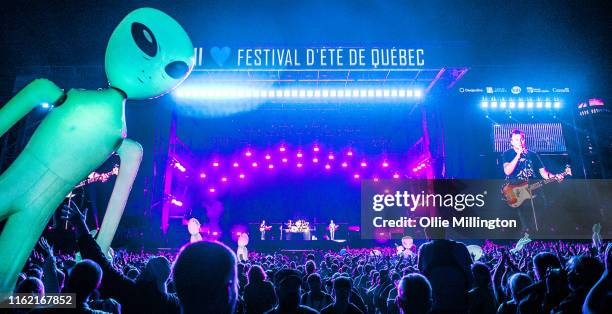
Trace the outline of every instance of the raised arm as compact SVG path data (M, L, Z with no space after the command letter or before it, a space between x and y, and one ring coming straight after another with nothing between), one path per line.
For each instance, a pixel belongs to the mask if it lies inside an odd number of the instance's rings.
M60 291L59 282L57 276L56 260L53 252L53 248L48 244L47 240L43 237L39 242L45 256L44 262L42 266L43 272L43 282L45 289L45 293L59 293Z
M134 282L126 277L119 271L113 267L103 252L98 245L93 239L85 222L85 217L76 206L72 207L65 206L61 209L63 218L68 220L75 226L76 236L80 253L83 259L90 259L99 264L103 272L102 285L104 292L121 302L133 296L136 288Z
M52 82L46 79L36 79L27 85L8 101L4 106L0 108L0 136L4 135L9 129L35 107L43 103L54 104L62 98L64 91Z
M139 143L125 138L117 152L121 160L120 168L107 208L101 227L96 240L103 252L107 253L113 239L121 218L133 184L137 174L142 158L143 152L142 147Z
M612 270L612 243L608 243L605 253L604 260L606 265L606 269L599 280L590 290L585 300L582 308L584 313L606 313L606 299L609 298L612 284L612 276L610 273Z

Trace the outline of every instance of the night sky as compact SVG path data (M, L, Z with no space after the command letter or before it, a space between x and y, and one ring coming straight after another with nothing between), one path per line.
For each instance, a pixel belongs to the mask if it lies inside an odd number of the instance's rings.
M436 42L463 41L470 46L469 66L517 66L547 70L563 68L568 76L586 77L586 82L595 97L608 92L610 41L609 30L610 18L603 1L360 1L104 1L58 1L24 1L2 2L0 13L0 45L2 49L2 95L7 93L6 89L15 67L27 65L102 65L107 41L115 25L131 10L144 6L159 8L177 19L186 29L195 43L233 46L249 44L303 45L318 44Z

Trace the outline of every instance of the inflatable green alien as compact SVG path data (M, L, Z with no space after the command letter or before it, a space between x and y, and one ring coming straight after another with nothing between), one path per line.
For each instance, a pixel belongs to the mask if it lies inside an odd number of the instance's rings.
M0 109L0 136L35 107L43 103L54 104L53 108L38 127L22 153L0 177L0 220L8 219L0 236L0 293L8 293L12 291L18 275L53 213L73 187L97 168L111 155L116 152L120 157L121 165L97 239L103 251L107 251L114 236L139 167L142 156L142 147L136 142L126 138L125 109L125 99L144 99L158 97L170 91L181 83L190 73L194 64L194 48L186 32L173 18L158 10L150 8L142 8L129 13L113 31L106 50L105 68L110 88L95 90L71 89L65 92L48 79L36 79L25 87Z

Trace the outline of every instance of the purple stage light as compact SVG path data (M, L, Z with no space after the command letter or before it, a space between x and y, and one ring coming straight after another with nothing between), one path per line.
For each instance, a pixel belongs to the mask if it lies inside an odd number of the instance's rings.
M326 169L328 170L332 168L331 167L329 164L326 164L325 166L325 170Z
M386 167L385 168L389 166L388 161L387 163L386 161L382 163L382 167Z
M235 163L234 161L233 166L235 168L239 167L239 165L236 161Z
M178 170L182 172L186 172L186 168L179 162L177 161L174 163L174 167L178 169Z
M298 152L296 156L299 158L302 158L303 156L304 155L300 152Z
M378 182L379 180L379 178L378 177L374 177L373 180L374 182Z
M246 152L245 153L246 158L247 157L251 157L252 156L252 152L248 151Z
M313 149L314 152L319 152L319 150L320 150L318 146L315 146Z
M273 164L269 164L268 167L268 169L273 169L274 167L274 165Z
M219 162L213 162L213 167L219 167Z
M228 180L228 178L226 177L222 177L221 180L223 182L227 182Z
M219 232L215 231L213 231L212 234L214 236L218 236L219 234Z
M362 167L366 167L367 165L367 163L365 162L361 162L360 165Z
M348 165L346 162L344 162L340 165L345 168L349 166Z
M393 176L394 179L398 179L400 177L398 173L395 173Z
M334 159L334 155L332 154L331 153L328 157L329 160L333 160Z
M349 226L347 229L350 231L359 232L360 232L360 226Z
M314 158L312 159L313 163L318 163L319 159L318 158Z
M280 152L285 152L286 150L287 149L283 146L282 145L279 149Z
M251 167L258 167L258 166L257 162L253 162L251 165L253 166Z
M302 163L297 163L296 167L297 166L299 168L301 168L303 166Z
M352 151L348 151L347 154L347 156L352 156L353 154L353 152Z
M289 162L288 161L288 159L286 158L282 158L282 162L285 163Z
M211 193L215 193L216 191L216 189L211 187L210 189L209 187L209 192Z
M173 199L172 198L171 203L179 207L182 207L183 206L183 202L180 201L175 199Z
M357 173L356 173L352 176L356 179L359 179L360 177L361 176Z
M271 158L271 157L268 153L265 157L266 160L270 160Z
M207 175L205 173L201 173L200 176L200 178L204 179L204 177L205 179Z
M241 173L239 176L240 179L244 179L245 177L245 175Z

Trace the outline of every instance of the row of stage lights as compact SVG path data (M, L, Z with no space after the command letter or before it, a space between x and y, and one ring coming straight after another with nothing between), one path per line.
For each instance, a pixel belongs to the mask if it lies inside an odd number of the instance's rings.
M332 152L318 154L322 150L317 146L312 147L313 156L308 158L302 150L295 152L294 160L290 160L289 157L294 155L285 147L281 146L279 150L281 156L272 157L268 152L263 156L263 160L257 159L254 152L250 150L246 150L242 156L247 160L228 162L224 162L217 160L211 161L208 167L208 171L199 173L199 179L205 180L211 184L227 184L232 180L243 181L247 179L247 171L251 172L254 170L262 168L271 171L278 167L292 165L299 169L311 168L314 166L319 166L327 172L333 170L334 166L338 169L348 170L352 172L351 177L355 180L367 179L363 172L369 170L379 168L380 170L389 174L390 179L399 179L403 177L411 177L419 174L430 165L427 160L420 161L411 168L413 175L402 175L400 171L392 170L392 162L386 160L376 163L369 162L365 159L351 161L355 154L351 149L342 154L337 154ZM183 173L187 172L186 167L177 160L173 159L171 166ZM222 174L217 172L224 167L228 169L233 169L233 173ZM377 175L370 175L369 179L377 182L384 178ZM218 188L214 186L210 186L207 190L211 193L217 192ZM343 161L338 161L339 158L343 158ZM353 167L352 163L356 169L351 171Z
M266 89L248 88L207 88L183 87L176 90L174 94L181 98L210 99L314 99L332 99L377 98L395 99L402 98L420 99L423 95L422 89L390 88L341 88L337 89L329 88L302 88L298 89L290 88Z
M499 99L499 100L493 97L491 98L483 98L480 103L480 107L485 110L491 109L494 110L498 109L502 110L513 109L517 109L521 110L525 109L529 110L538 109L561 109L561 101L555 98L551 100L550 98L541 99L539 98L535 100L531 98L526 99L520 98L516 99L512 98L508 99L503 98Z

